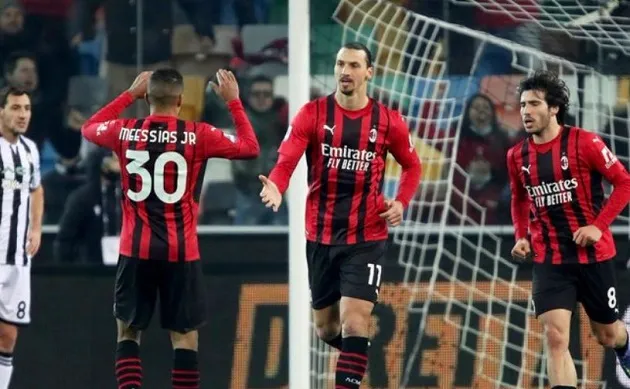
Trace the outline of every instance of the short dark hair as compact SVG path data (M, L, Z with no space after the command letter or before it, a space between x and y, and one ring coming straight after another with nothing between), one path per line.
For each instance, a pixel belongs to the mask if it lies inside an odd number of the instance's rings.
M364 51L366 56L367 68L372 67L372 61L373 61L371 52L366 45L363 44L359 42L349 42L345 44L341 47L344 48L354 50Z
M23 51L17 51L10 54L5 60L3 66L4 74L10 74L14 72L20 59L29 59L36 63L36 59L34 55L29 52Z
M519 98L524 91L533 90L541 91L545 93L545 101L549 107L558 107L557 120L559 124L564 124L565 120L565 116L568 109L570 96L570 92L565 82L561 79L553 72L545 70L538 70L532 75L522 80L518 88Z
M153 72L150 78L147 92L149 101L150 104L161 107L166 107L176 105L178 97L183 93L184 85L182 74L178 70L171 68L161 68Z
M27 92L21 89L9 86L4 88L0 90L1 106L2 108L6 107L6 105L8 101L9 96L20 96L27 95L30 99L30 94Z

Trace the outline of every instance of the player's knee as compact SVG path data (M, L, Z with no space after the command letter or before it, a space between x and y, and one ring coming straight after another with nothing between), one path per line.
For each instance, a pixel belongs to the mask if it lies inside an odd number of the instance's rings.
M7 324L3 322L0 326L0 351L7 352L13 352L17 339L18 334L18 330L16 326Z
M198 331L194 330L189 332L183 333L172 331L170 332L171 342L174 349L185 349L197 351L198 349Z
M368 335L370 316L359 313L354 314L349 314L342 318L342 332L344 337L358 336L361 337L367 337Z
M613 348L617 343L617 335L615 329L613 325L603 326L598 328L594 330L594 334L599 344L605 347Z
M129 327L121 322L119 322L118 329L118 342L124 341L127 340L132 340L137 342L138 344L140 341L140 336L141 332L138 330Z
M544 332L547 345L551 352L563 352L568 350L569 342L569 332L561 331L557 326L549 325L545 326L545 330Z
M338 336L341 330L341 326L339 322L326 322L324 323L316 323L316 331L317 335L321 340L326 341L332 340Z

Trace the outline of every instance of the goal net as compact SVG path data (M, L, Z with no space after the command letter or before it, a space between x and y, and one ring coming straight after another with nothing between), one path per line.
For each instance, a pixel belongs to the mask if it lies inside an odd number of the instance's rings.
M336 25L313 26L311 40L313 87L323 94L334 90L335 80L330 76L338 44L355 40L365 43L373 52L375 73L369 87L370 94L387 105L400 110L407 120L423 165L422 187L406 213L404 225L394 231L394 240L402 282L384 283L375 312L370 365L365 381L372 388L408 388L425 387L458 388L535 388L548 384L545 373L546 355L541 328L534 317L530 294L531 267L522 267L507 258L505 246L513 246L512 232L488 224L509 224L509 192L506 187L505 151L522 136L516 87L523 77L541 68L555 71L568 83L571 95L568 123L599 131L609 145L627 165L628 159L628 118L614 113L628 105L628 99L620 98L622 81L598 73L592 68L481 32L412 12L391 2L378 0L341 0L333 16ZM580 387L596 388L605 387L602 377L604 354L586 326L576 323L588 323L581 309L573 325L572 354L576 363ZM311 389L334 388L335 353L313 333ZM479 143L479 134L470 137L470 108L479 97L491 103L492 131L483 133L487 137L485 145ZM397 189L400 170L390 156L384 186L386 196L393 197ZM503 74L493 74L497 59L504 60L509 71ZM392 329L387 336L380 334L385 325ZM627 230L628 214L620 219ZM487 58L490 51L504 54Z

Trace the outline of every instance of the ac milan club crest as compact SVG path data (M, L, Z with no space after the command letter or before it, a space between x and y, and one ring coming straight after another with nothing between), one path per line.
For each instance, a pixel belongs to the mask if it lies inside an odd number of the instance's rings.
M569 166L569 162L567 156L565 155L564 154L561 158L560 163L561 161L561 166L562 170L567 170Z
M373 143L376 141L377 137L377 132L376 128L372 128L369 133L369 140L372 144Z

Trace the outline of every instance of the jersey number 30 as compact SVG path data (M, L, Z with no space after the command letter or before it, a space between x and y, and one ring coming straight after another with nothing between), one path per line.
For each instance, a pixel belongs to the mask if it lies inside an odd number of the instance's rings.
M186 188L187 166L186 160L181 154L171 151L160 154L155 161L152 177L150 172L143 165L150 160L149 152L145 150L126 150L126 157L129 161L126 167L129 174L135 174L141 177L141 186L139 191L127 190L126 194L129 199L138 202L146 200L150 194L152 189L159 200L165 203L170 204L180 201L185 193ZM171 194L166 192L164 179L165 167L168 162L175 163L177 171L175 189Z

